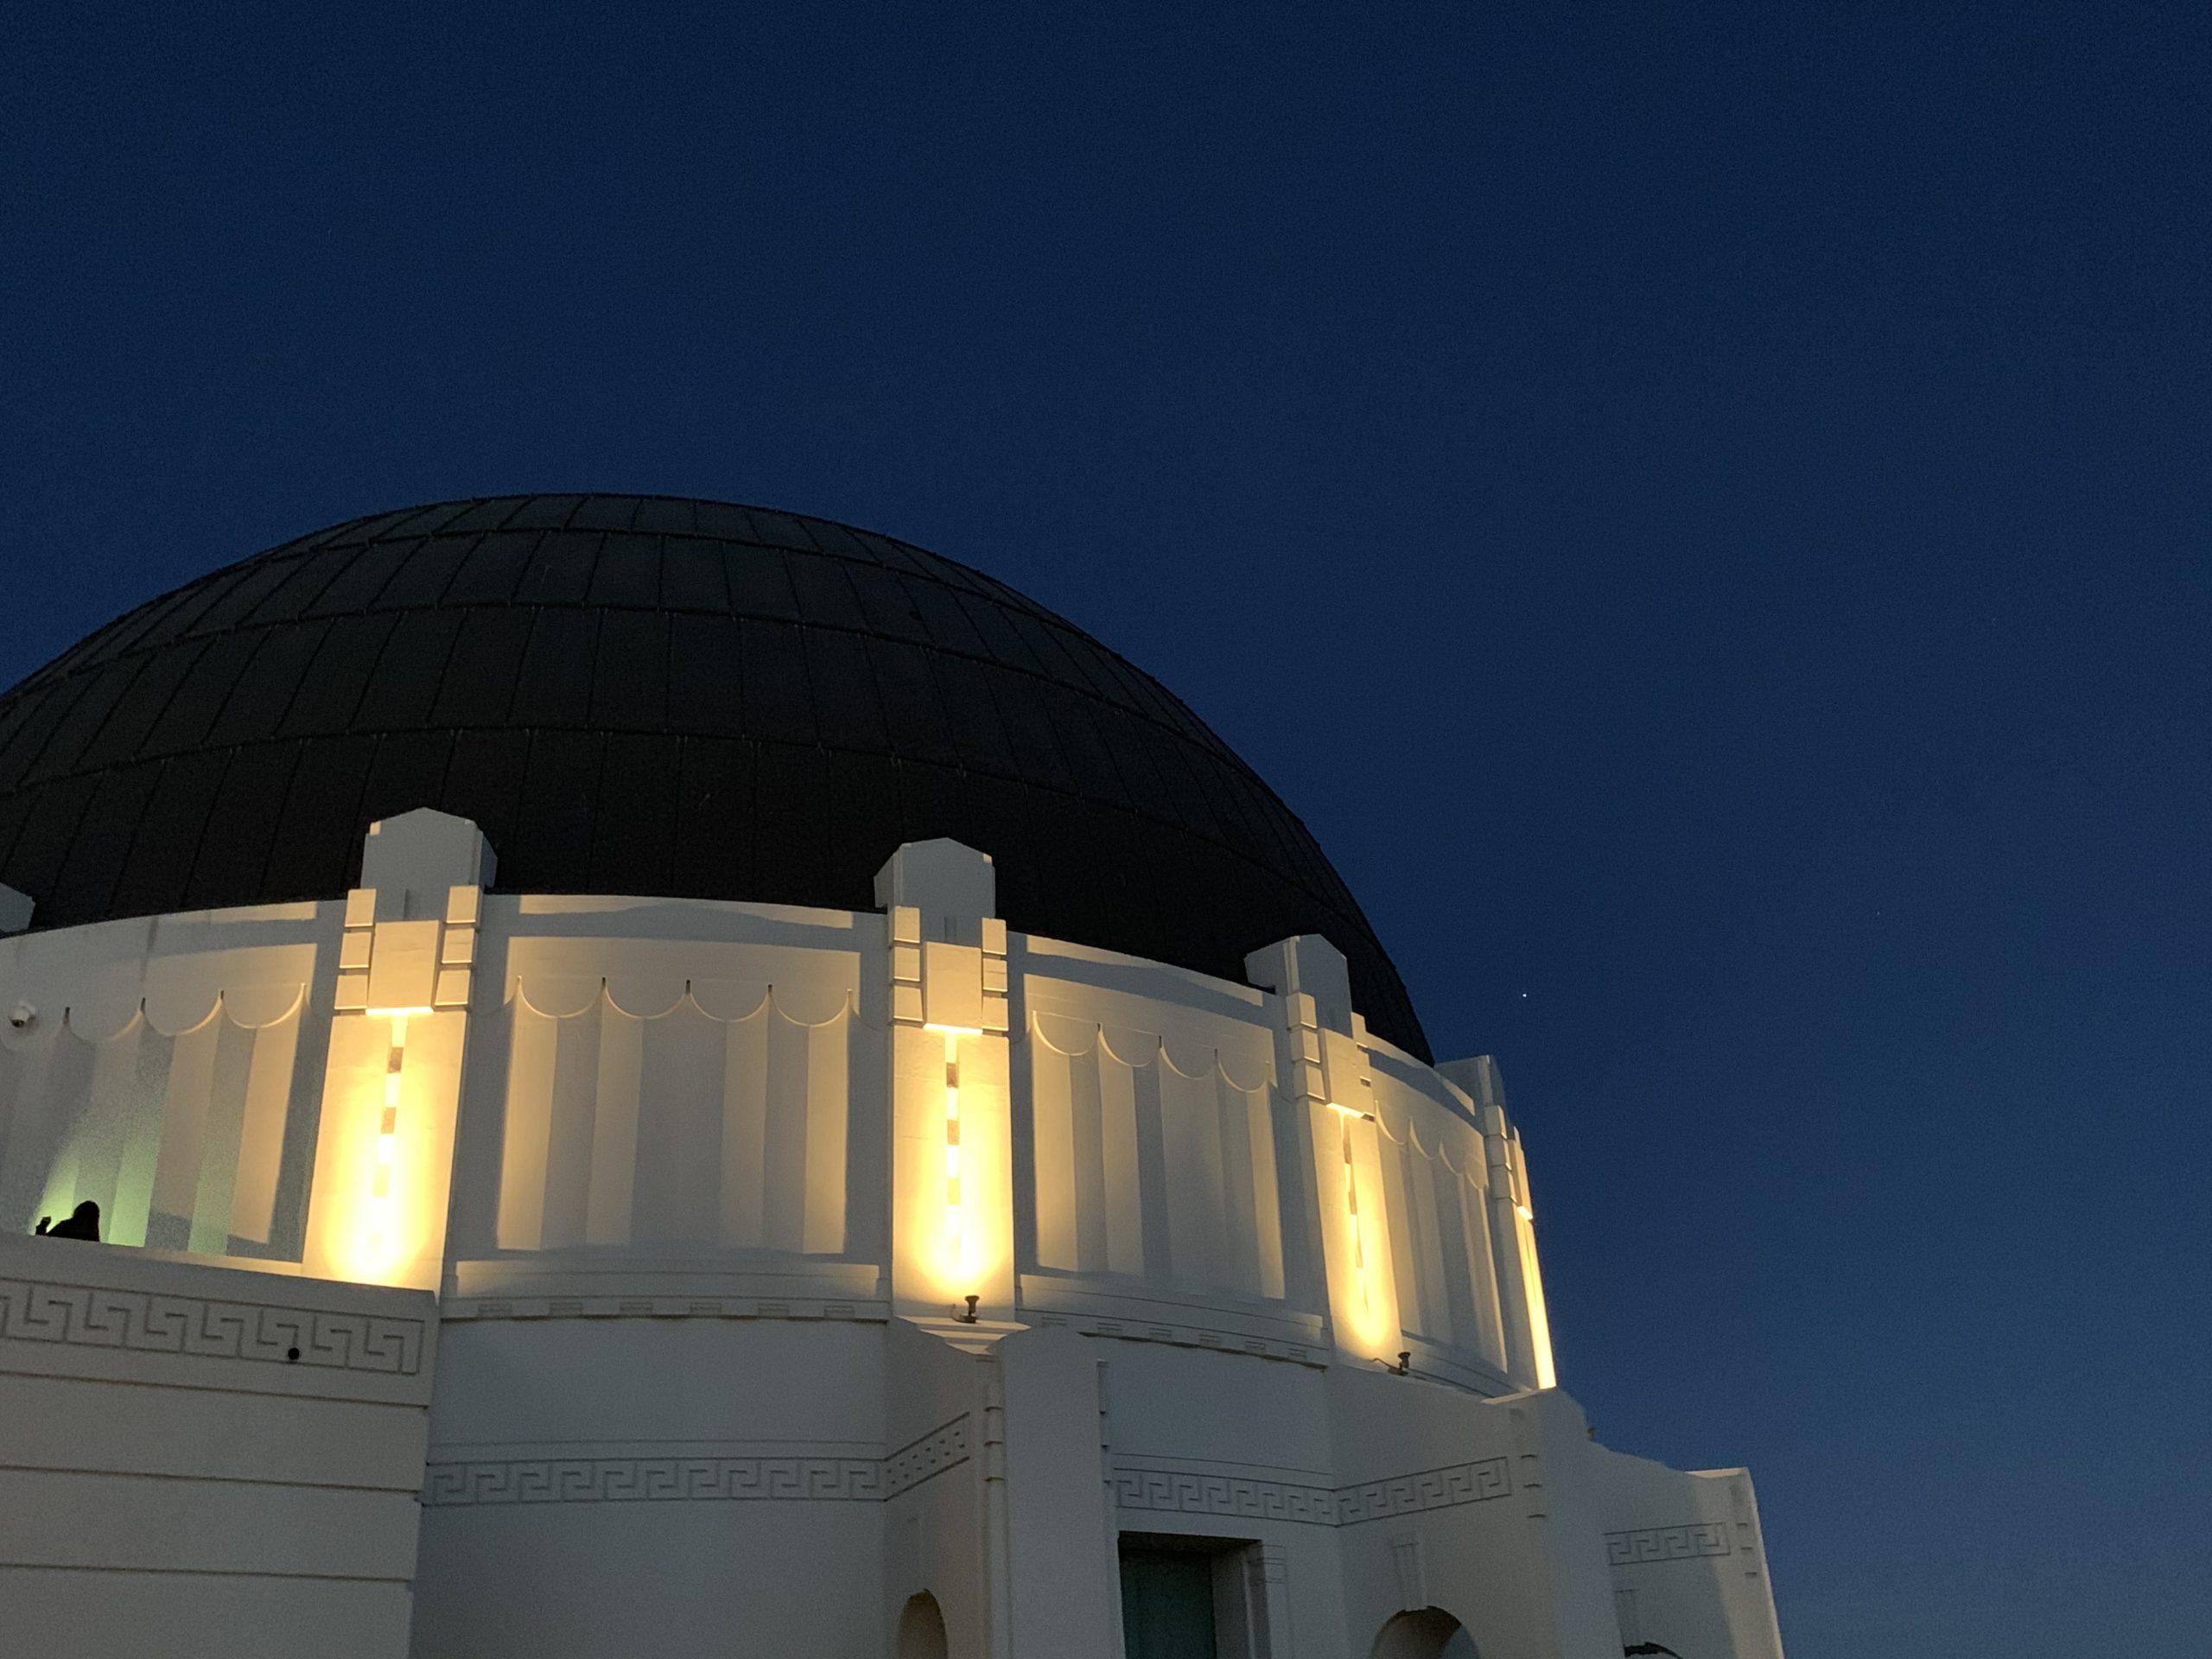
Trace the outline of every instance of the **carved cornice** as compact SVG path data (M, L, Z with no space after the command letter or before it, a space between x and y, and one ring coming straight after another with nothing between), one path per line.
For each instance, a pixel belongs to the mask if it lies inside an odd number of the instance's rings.
M425 1332L424 1320L275 1304L0 1277L0 1338L99 1350L241 1361L402 1377L420 1374Z
M1499 1457L1337 1487L1262 1474L1188 1467L1164 1460L1116 1460L1114 1483L1117 1507L1128 1510L1226 1516L1344 1527L1422 1511L1449 1508L1507 1497L1512 1489L1506 1458Z
M423 1501L426 1507L464 1507L552 1503L809 1501L886 1502L968 1460L970 1453L969 1417L965 1413L882 1458L792 1451L788 1446L748 1451L741 1443L690 1455L594 1457L433 1461L427 1465Z
M441 1305L444 1321L512 1319L607 1319L611 1318L834 1320L883 1323L891 1318L890 1304L884 1300L824 1299L818 1297L606 1295L582 1296L509 1296L451 1299Z
M1329 1363L1329 1352L1319 1345L1272 1338L1240 1331L1226 1331L1203 1325L1072 1312L1043 1312L1024 1309L1040 1325L1067 1327L1084 1335L1198 1348L1286 1361L1321 1368Z

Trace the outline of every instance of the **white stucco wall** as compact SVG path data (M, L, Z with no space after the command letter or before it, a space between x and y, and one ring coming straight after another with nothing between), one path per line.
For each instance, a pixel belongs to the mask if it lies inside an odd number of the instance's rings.
M4 1236L0 1238L0 1616L9 1653L162 1653L236 1659L312 1651L353 1659L402 1659L407 1649L436 1319L429 1294L162 1260L143 1252L72 1241Z
M365 887L340 900L35 934L0 943L0 1001L35 1014L0 1031L0 1228L99 1201L113 1244L9 1243L31 1267L81 1261L106 1294L218 1296L220 1284L271 1285L330 1317L397 1297L425 1334L406 1384L354 1377L308 1409L263 1362L235 1359L204 1402L156 1406L105 1452L78 1396L30 1368L11 1472L27 1510L75 1518L55 1529L19 1522L0 1561L46 1618L67 1613L68 1570L200 1560L174 1533L175 1484L115 1500L151 1520L97 1535L98 1483L245 1471L195 1500L257 1591L194 1588L218 1618L269 1625L328 1549L356 1650L461 1656L666 1653L886 1653L912 1598L931 1597L955 1654L1116 1653L1119 1535L1213 1541L1221 1626L1247 1654L1364 1654L1394 1617L1454 1618L1490 1659L1611 1659L1629 1630L1697 1654L1779 1655L1746 1479L1681 1475L1599 1449L1553 1378L1525 1154L1487 1059L1433 1069L1367 1033L1335 950L1313 938L1256 950L1244 985L1008 929L990 916L988 861L948 842L904 850L884 872L881 912L481 892L491 861L468 825L411 814L372 840ZM162 1447L251 1440L265 1417L274 1462ZM151 1592L121 1578L102 1606L127 1623ZM346 1457L371 1459L352 1497L331 1495ZM387 1456L397 1410L416 1438Z

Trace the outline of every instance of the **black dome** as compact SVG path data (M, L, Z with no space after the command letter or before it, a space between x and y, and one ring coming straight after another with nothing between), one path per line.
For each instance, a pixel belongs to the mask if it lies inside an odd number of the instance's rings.
M448 503L363 518L271 549L138 607L0 696L0 880L34 897L39 925L338 894L353 880L369 821L426 805L477 821L496 849L502 889L752 899L853 909L872 906L872 875L899 842L950 836L992 854L1009 925L1241 979L1245 953L1289 934L1323 933L1349 957L1356 999L1377 1032L1426 1057L1426 1043L1401 980L1352 897L1304 826L1249 768L1172 694L1087 635L990 577L908 544L815 518L721 504L657 497L535 495Z

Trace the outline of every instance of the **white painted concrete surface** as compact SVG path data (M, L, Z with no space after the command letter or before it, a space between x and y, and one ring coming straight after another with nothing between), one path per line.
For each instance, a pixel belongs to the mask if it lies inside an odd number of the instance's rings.
M1755 1502L1742 1471L1688 1476L1598 1447L1553 1375L1526 1155L1487 1058L1432 1069L1368 1033L1334 949L1312 938L1255 949L1245 985L1009 930L992 914L989 861L950 842L899 850L879 885L882 912L482 892L493 862L472 825L410 813L372 838L369 887L322 903L162 918L0 939L0 1002L35 1014L0 1030L0 1231L99 1201L111 1243L0 1238L0 1595L23 1651L142 1649L326 1653L465 1656L896 1653L1067 1656L1121 1654L1122 1540L1205 1557L1222 1651L1258 1656L1478 1650L1484 1659L1611 1659L1626 1642L1659 1642L1692 1659L1779 1659Z

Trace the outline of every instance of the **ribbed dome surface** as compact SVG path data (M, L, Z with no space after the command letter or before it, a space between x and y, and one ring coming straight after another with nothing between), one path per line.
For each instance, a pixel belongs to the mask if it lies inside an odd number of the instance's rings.
M496 849L502 890L738 899L856 909L872 906L872 874L900 842L950 836L993 855L1010 925L1241 979L1245 952L1292 933L1324 933L1350 957L1355 995L1376 1031L1426 1058L1426 1043L1400 978L1347 889L1300 822L1223 742L1160 684L1064 620L988 576L911 545L822 520L737 505L656 497L532 495L442 504L353 521L261 553L130 611L0 697L0 879L35 899L37 925L337 894L353 880L369 821L426 805L475 819Z

